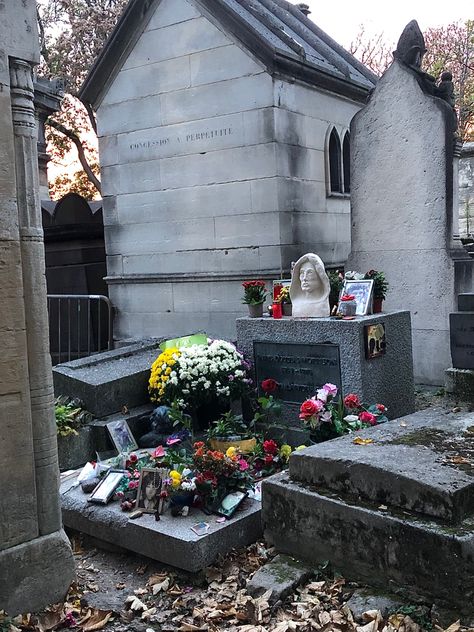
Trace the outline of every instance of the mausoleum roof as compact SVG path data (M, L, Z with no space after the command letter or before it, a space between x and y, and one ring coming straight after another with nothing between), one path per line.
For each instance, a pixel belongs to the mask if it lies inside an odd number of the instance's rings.
M295 5L286 0L192 0L207 15L221 23L225 30L233 35L264 63L271 74L281 75L302 80L309 84L359 100L364 100L377 81L378 77L324 32ZM80 98L95 106L107 88L131 47L140 34L144 24L155 10L159 10L158 0L131 0L87 77L80 91Z

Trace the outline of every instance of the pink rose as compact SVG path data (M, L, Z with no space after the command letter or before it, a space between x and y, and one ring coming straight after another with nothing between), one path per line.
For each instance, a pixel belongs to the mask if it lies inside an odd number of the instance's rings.
M165 456L166 452L164 447L160 445L154 450L153 455L152 453L153 458L160 458Z
M371 425L377 425L377 417L371 413L366 411L364 411L359 414L359 420L364 423L367 423Z
M333 397L337 396L338 390L337 386L331 383L327 383L325 384L324 384L323 388L327 393L327 394L332 396Z

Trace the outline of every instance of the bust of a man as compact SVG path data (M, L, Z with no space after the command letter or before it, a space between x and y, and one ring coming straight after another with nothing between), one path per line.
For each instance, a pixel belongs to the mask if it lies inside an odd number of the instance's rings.
M296 263L293 269L290 290L290 295L292 303L292 315L295 317L328 317L330 313L329 299L330 289L329 279L325 271L323 263L319 256L313 253L307 253L300 258Z

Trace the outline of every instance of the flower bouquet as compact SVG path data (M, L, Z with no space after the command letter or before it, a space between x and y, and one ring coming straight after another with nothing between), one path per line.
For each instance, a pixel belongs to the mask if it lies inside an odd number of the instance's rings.
M166 503L169 501L172 515L187 515L187 511L183 508L192 506L196 492L196 485L194 473L189 468L179 467L172 469L164 480L160 498L163 502L162 511Z
M292 451L291 445L285 444L279 446L272 438L258 443L250 459L252 474L256 479L262 478L273 474L280 471L286 467Z
M161 353L152 365L149 381L149 391L151 400L157 403L177 406L182 410L193 412L201 406L213 403L217 410L248 391L251 380L247 374L250 366L243 356L234 345L223 340L209 340L207 345L195 345L179 348L171 348Z
M244 296L242 302L249 306L249 315L252 317L261 317L263 314L263 307L267 294L265 282L261 280L244 281L242 285L244 289Z
M340 400L336 401L338 390L334 384L327 383L322 388L317 390L316 395L301 404L299 417L305 426L309 427L311 439L316 443L388 421L385 415L387 408L382 404L374 404L368 407L362 404L358 395L352 393Z

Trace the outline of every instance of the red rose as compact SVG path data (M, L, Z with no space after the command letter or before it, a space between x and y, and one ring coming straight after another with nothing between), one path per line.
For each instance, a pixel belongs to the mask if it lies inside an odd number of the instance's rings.
M364 423L367 423L371 425L377 425L377 417L371 413L366 411L364 411L359 414L359 420Z
M323 403L318 400L312 399L308 399L303 402L300 408L300 413L299 417L302 419L308 418L316 414L322 409Z
M264 460L266 464L272 464L273 462L273 456L271 454L267 454Z
M346 408L356 408L360 407L361 403L359 398L358 395L354 394L348 394L344 399L344 404Z
M386 408L383 404L377 404L376 407L379 413L385 413L387 409Z
M261 383L261 387L263 391L267 394L269 394L273 393L277 390L278 386L278 382L271 378L270 378L263 380Z
M133 453L129 455L129 461L132 463L136 463L138 460L138 456L135 454Z
M264 452L268 455L276 455L278 452L278 447L277 443L273 440L266 440L268 441L264 441L263 446Z

